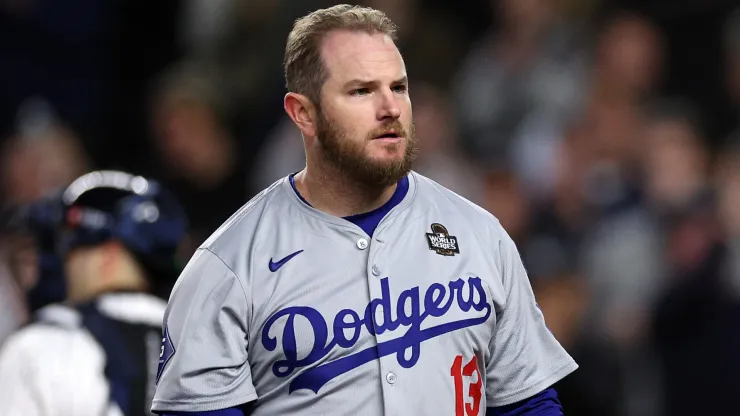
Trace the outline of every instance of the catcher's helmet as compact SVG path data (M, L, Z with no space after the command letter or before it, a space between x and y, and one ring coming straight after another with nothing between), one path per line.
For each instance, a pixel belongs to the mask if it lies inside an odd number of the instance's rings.
M78 178L64 190L61 196L61 224L57 249L62 257L75 248L94 245L113 240L121 242L141 263L151 276L166 279L175 278L179 271L176 261L176 253L187 232L188 222L183 208L174 196L156 181L118 171L94 171Z

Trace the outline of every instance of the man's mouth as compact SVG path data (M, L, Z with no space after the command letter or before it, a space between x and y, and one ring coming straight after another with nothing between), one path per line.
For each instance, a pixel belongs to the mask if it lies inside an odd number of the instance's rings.
M388 132L381 135L375 137L375 139L398 140L400 137L397 133L393 132Z

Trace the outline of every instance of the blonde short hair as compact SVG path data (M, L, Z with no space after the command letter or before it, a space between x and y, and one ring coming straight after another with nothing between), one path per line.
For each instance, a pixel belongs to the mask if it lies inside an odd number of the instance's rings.
M317 10L296 20L288 37L284 57L284 71L287 91L306 95L315 105L320 106L320 92L322 87L329 75L321 56L321 43L328 33L337 30L344 30L387 35L395 42L397 38L397 27L386 14L378 10L365 7L343 4Z

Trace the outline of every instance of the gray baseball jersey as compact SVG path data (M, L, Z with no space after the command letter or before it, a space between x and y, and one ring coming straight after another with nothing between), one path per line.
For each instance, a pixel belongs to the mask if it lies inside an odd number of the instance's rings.
M226 408L254 401L254 415L484 415L486 407L502 406L531 397L574 371L578 367L546 327L515 245L493 215L427 178L412 171L407 196L381 220L372 238L354 224L311 208L293 190L287 176L266 189L226 221L196 252L174 287L166 312L160 374L153 404L154 411L205 411Z

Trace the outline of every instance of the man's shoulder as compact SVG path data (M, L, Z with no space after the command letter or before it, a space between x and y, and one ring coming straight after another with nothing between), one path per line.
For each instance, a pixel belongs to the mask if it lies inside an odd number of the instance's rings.
M50 319L44 318L27 324L8 337L0 348L0 355L2 361L20 359L24 357L37 361L42 360L46 357L56 357L63 356L73 350L82 353L100 355L100 349L92 337L86 332L84 328L73 321L71 315Z
M256 195L235 212L201 244L200 248L219 254L235 247L246 236L251 236L264 220L268 220L277 214L276 209L280 207L284 198L284 181L288 180L286 176L276 181Z
M500 221L489 211L452 190L427 177L416 172L412 172L417 184L417 198L422 204L430 206L435 206L438 210L456 215L462 216L478 224L488 224L494 227L500 227Z
M144 325L152 327L160 327L166 308L166 301L150 294L146 293L110 293L101 296L91 305L96 312L110 319L120 322L135 325Z

